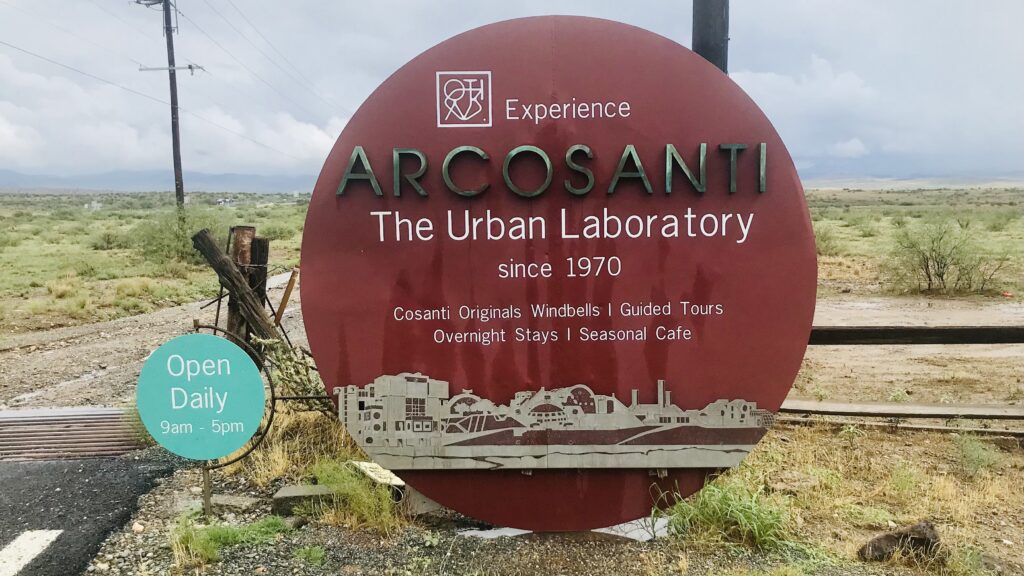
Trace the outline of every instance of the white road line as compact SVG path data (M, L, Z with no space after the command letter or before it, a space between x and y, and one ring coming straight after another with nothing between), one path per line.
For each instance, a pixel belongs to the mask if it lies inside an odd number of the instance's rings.
M32 531L26 531L0 551L0 576L14 576L18 573L37 556L53 543L62 532L61 530L36 530Z

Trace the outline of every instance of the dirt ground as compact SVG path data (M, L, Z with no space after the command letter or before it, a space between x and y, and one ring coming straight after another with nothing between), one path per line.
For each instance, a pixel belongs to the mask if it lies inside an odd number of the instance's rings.
M1024 345L938 345L934 346L815 346L808 349L800 376L789 397L841 401L897 401L921 403L1020 404L1024 399ZM1018 300L968 299L948 299L897 297L842 296L818 300L814 325L825 326L877 325L912 326L998 325L1024 325L1024 303Z
M210 325L215 318L216 305L201 308L202 303L194 303L111 321L0 337L0 409L8 408L97 405L114 406L128 405L134 402L134 389L142 363L151 351L169 339L193 331L193 318ZM298 304L298 290L295 290L282 323L295 344L306 344ZM270 297L275 304L280 300L284 278L276 276L276 282L271 282Z

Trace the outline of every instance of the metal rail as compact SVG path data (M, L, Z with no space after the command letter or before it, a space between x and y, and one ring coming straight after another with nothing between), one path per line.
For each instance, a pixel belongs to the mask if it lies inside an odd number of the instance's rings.
M917 327L895 326L817 326L812 328L808 345L934 345L957 344L1024 344L1024 327L1018 326L925 326Z
M851 403L791 399L784 401L779 411L781 413L859 417L939 419L943 420L960 419L985 420L1024 420L1024 407L1001 405L912 404L900 403Z

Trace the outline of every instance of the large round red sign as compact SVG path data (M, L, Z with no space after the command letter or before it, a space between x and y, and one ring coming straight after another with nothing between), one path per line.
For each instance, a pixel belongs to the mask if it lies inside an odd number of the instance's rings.
M494 524L541 530L577 530L611 525L649 514L656 486L688 495L702 486L709 472L737 464L764 433L795 378L808 341L816 290L816 260L811 225L796 169L776 131L752 100L725 75L688 49L653 33L615 22L579 17L537 17L492 24L455 37L418 56L383 83L353 116L328 157L309 206L302 247L302 306L312 353L350 433L370 455L426 495L462 513Z

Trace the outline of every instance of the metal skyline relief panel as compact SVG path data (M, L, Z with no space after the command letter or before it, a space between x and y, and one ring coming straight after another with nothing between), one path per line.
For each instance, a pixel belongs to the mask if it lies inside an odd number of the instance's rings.
M738 465L772 424L775 415L746 400L718 400L698 409L684 410L672 403L663 381L657 384L657 403L641 404L634 389L628 405L616 397L597 394L585 384L549 390L519 391L508 405L498 405L465 389L452 397L448 382L436 380L419 373L377 377L369 386L336 387L339 419L353 437L379 464L393 470L428 469L635 468L726 468Z

